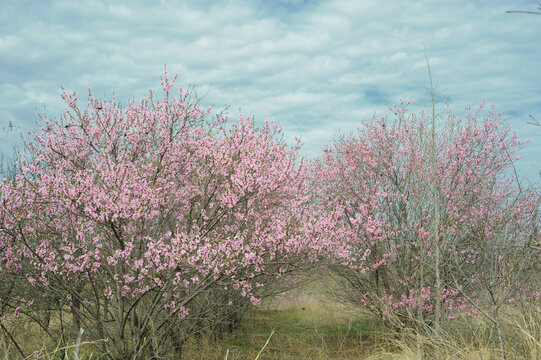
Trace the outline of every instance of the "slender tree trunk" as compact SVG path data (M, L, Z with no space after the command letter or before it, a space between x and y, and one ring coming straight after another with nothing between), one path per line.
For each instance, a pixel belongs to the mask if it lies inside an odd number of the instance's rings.
M427 328L425 323L423 311L422 290L425 285L425 278L424 273L425 267L425 263L421 262L420 267L420 273L419 278L418 291L419 305L417 309L417 320L418 322L417 327L422 330L426 333ZM425 256L424 255L424 243L421 239L420 250L421 257Z
M441 319L441 289L440 266L440 250L437 238L439 232L440 231L436 230L435 241L435 300L435 308L434 315L435 319L434 325L436 334L439 335L440 331ZM440 226L437 221L435 226Z
M80 305L81 305L79 300L78 297L73 297L72 302L72 321L73 327L77 332L81 327L79 315L80 311Z
M499 318L498 311L493 307L492 313L493 323L497 334L498 342L500 353L500 358L501 360L505 360L505 352L503 339L503 335Z
M432 122L430 158L432 169L433 204L433 219L434 223L433 242L435 261L435 291L434 300L435 304L434 311L434 330L437 336L440 332L441 316L441 284L440 265L441 261L440 244L440 237L439 230L440 224L439 211L439 183L437 175L437 168L436 153L437 149L436 142L435 120L436 116L435 109L435 94L433 86L430 66L425 47L425 57L427 64L430 83L430 89L432 104Z

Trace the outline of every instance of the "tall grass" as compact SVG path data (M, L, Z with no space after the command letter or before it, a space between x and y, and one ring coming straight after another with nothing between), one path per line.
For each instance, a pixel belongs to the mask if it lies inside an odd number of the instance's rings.
M355 309L349 308L328 296L327 284L319 282L276 298L259 306L248 314L234 333L216 341L209 338L195 338L188 342L184 355L186 359L251 359L340 359L392 360L453 359L484 360L499 358L499 350L493 327L480 319L465 318L444 324L439 337L422 336L406 329L397 334L384 329L380 321ZM513 360L524 360L541 359L541 318L538 312L539 304L526 304L526 306L505 312L504 319L506 358ZM40 332L21 317L7 324L20 341L29 359L34 358L50 360L59 359L62 353L69 359L74 359L75 338L70 342L70 346L61 349L57 344L46 344L40 341ZM0 359L19 359L16 349L3 334L0 338ZM86 343L82 336L80 360L100 359L96 344Z

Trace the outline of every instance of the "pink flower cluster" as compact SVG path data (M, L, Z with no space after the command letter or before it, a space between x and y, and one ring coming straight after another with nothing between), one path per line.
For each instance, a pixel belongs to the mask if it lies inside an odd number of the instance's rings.
M358 292L356 301L370 307L380 315L392 308L398 312L411 312L420 305L428 315L438 302L450 317L465 313L478 314L478 307L484 306L494 285L512 281L520 271L510 276L506 269L529 269L538 268L540 252L530 246L539 236L539 219L540 191L526 187L513 173L512 167L523 144L503 123L500 114L482 104L477 111L468 110L467 119L461 119L449 112L438 120L424 115L407 114L407 102L389 108L397 116L393 119L374 117L361 123L358 133L340 136L312 165L312 181L322 214L332 214L338 220L333 229L337 248L341 249L339 260L350 268L350 272L340 269L339 274L346 277ZM518 289L501 293L510 298L517 296ZM439 271L441 284L436 293L436 267Z
M123 108L116 102L98 101L89 92L88 108L81 109L77 95L62 94L68 108L57 121L43 116L44 126L25 143L28 155L20 160L20 169L14 182L1 182L0 225L0 271L25 268L31 286L54 286L56 290L66 292L70 308L73 295L81 301L97 297L117 302L122 298L137 300L150 292L164 292L163 307L173 313L186 314L185 303L214 284L235 289L256 305L259 301L253 291L257 275L270 270L277 276L285 272L297 256L315 260L322 249L318 242L330 221L314 222L309 202L312 193L307 185L309 175L303 160L297 157L299 144L289 147L280 137L281 128L269 122L257 129L251 119L240 116L236 123L223 116L210 117L210 109L202 110L189 92L180 89L178 96L169 95L173 85L165 74L162 80L163 97L157 101L152 93L149 98Z

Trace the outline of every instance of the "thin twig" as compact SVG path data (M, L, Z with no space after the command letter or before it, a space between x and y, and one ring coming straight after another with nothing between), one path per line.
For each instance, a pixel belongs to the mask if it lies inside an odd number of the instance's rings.
M269 336L266 341L266 342L257 355L255 359L256 360L258 360L261 354L264 350L270 341L271 338L275 332L275 328L273 328L270 335Z
M541 12L524 11L517 10L513 10L511 11L506 11L506 13L517 13L530 14L541 15Z
M74 351L74 360L79 360L79 356L80 346L82 338L83 332L84 332L83 328L80 328L80 329L75 346Z
M26 358L22 350L19 346L18 344L12 336L10 332L5 328L3 324L0 324L0 325L5 332L11 340L12 342L15 346L22 357L22 358Z

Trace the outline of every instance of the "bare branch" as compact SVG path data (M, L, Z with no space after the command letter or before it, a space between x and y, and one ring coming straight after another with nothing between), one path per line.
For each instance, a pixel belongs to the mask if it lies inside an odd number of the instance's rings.
M509 10L511 11L506 11L506 13L515 13L528 14L541 15L541 12L528 11L516 10ZM540 1L538 6L538 10L541 10L541 1Z

